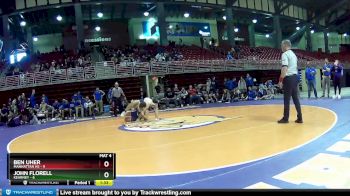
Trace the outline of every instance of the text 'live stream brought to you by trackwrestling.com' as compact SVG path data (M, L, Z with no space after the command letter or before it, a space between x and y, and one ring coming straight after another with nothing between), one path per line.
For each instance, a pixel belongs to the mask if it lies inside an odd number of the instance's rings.
M29 189L17 188L19 189L13 188L6 189L0 190L0 196L5 195L9 196L16 195L37 195L60 196L87 196L91 195L96 196L150 196L156 195L175 196L187 196L192 195L192 191L186 190L127 190L105 189Z

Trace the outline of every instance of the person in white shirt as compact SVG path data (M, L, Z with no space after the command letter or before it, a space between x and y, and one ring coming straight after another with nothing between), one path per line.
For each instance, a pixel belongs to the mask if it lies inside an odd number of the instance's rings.
M298 93L298 70L297 63L298 59L294 53L291 49L292 46L290 40L283 40L281 46L283 52L282 57L282 65L281 74L279 80L279 87L283 88L284 94L284 111L283 118L277 122L283 124L289 122L290 102L290 98L292 97L297 113L297 118L296 123L303 123L302 114L299 98Z
M115 86L112 90L112 102L114 106L114 115L116 116L124 111L123 102L123 101L127 100L125 95L121 87L119 87L119 83L117 82L115 82Z
M85 111L88 111L88 115L91 116L92 116L92 112L94 105L94 103L90 100L89 96L86 96L84 104L84 107Z

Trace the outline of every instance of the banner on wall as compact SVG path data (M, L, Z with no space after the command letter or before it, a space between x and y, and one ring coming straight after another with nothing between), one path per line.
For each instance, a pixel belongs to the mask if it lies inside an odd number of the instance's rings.
M200 36L209 37L211 34L210 27L209 23L204 23L184 22L169 22L167 33L168 36L193 36L197 37Z
M159 30L159 26L158 28L157 21L153 18L151 18L146 21L142 22L142 24L143 34L138 38L143 39L158 39L160 35Z
M209 23L205 23L185 22L169 22L168 24L167 31L167 35L170 36L186 36L201 37L199 36L207 37L211 36L210 26ZM159 28L157 22L154 18L150 18L149 20L145 21L142 22L142 24L143 34L138 38L143 39L158 39L160 34L159 33Z

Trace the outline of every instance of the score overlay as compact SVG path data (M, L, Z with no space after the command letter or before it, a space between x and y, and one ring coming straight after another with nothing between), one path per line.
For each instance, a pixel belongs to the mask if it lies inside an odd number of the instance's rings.
M116 175L116 157L115 153L41 153L37 154L29 153L10 153L8 156L8 172L7 177L9 180L11 185L90 185L111 186Z

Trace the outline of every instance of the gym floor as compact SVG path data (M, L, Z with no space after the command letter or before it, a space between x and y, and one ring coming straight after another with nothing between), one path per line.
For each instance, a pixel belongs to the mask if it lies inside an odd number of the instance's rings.
M348 166L350 162L350 135L347 105L350 105L350 99L343 99L339 100L327 99L302 99L304 119L305 124L294 124L295 114L292 104L290 124L280 125L275 122L281 118L283 107L282 100L240 102L229 104L205 104L189 109L161 112L161 121L153 124L132 126L124 126L122 119L110 118L73 122L55 122L39 125L14 128L0 127L0 148L2 152L0 156L0 187L9 187L6 177L6 158L7 152L115 152L117 156L117 178L114 184L114 188L150 188L195 189L290 188L294 189L305 188L309 189L318 188L350 188L350 178L348 174Z

